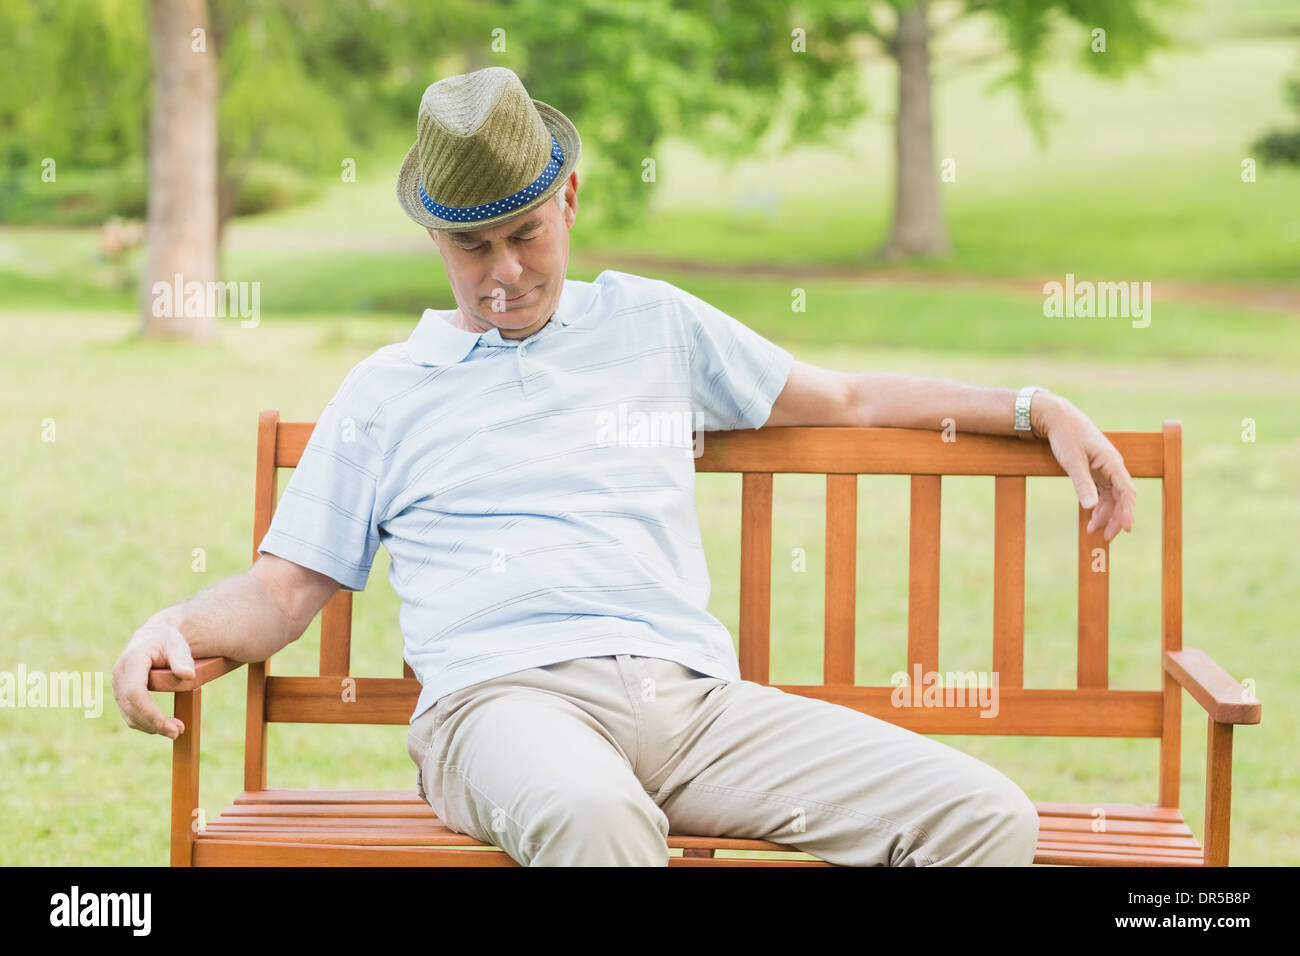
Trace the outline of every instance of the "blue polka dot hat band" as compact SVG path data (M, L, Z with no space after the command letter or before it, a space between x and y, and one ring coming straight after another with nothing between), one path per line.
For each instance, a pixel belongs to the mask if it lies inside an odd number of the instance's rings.
M494 202L468 207L452 207L435 202L426 193L421 180L418 184L419 198L424 207L432 214L446 221L470 222L488 219L515 209L541 194L553 181L564 162L564 152L557 140L552 136L551 159L536 180L525 188Z

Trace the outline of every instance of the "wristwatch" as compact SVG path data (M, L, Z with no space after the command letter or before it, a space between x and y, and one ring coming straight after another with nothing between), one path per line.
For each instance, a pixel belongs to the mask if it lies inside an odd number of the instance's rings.
M1034 393L1043 388L1033 385L1026 385L1017 394L1015 405L1015 416L1013 430L1019 433L1018 437L1027 439L1034 438L1030 417L1031 402Z

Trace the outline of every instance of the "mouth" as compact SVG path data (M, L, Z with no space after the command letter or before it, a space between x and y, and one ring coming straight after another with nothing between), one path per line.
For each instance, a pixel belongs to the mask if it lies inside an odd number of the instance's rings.
M527 298L535 291L537 287L534 287L526 292L513 298L506 298L501 301L507 302L519 302ZM491 296L486 298L492 298Z

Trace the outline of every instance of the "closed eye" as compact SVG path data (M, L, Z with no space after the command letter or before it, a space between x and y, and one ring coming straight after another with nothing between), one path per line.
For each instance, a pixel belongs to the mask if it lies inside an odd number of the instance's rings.
M477 253L486 249L486 245L473 246L465 249L465 251L472 253ZM535 240L539 236L534 235L527 237L515 237L516 241L523 242L529 242Z

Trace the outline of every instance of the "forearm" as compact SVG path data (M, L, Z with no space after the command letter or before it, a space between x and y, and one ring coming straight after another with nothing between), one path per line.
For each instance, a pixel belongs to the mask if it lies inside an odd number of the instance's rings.
M855 415L860 425L868 426L933 429L941 430L948 426L947 419L959 431L999 435L1018 435L1013 426L1017 389L977 386L949 379L888 372L864 372L855 377ZM1046 422L1070 402L1044 389L1034 394L1031 406L1031 424L1034 436L1043 437L1046 433Z
M284 611L275 593L265 582L250 574L246 573L227 578L184 601L159 611L154 617L175 627L184 635L194 657L223 657L246 662L264 660L300 636L289 617Z

